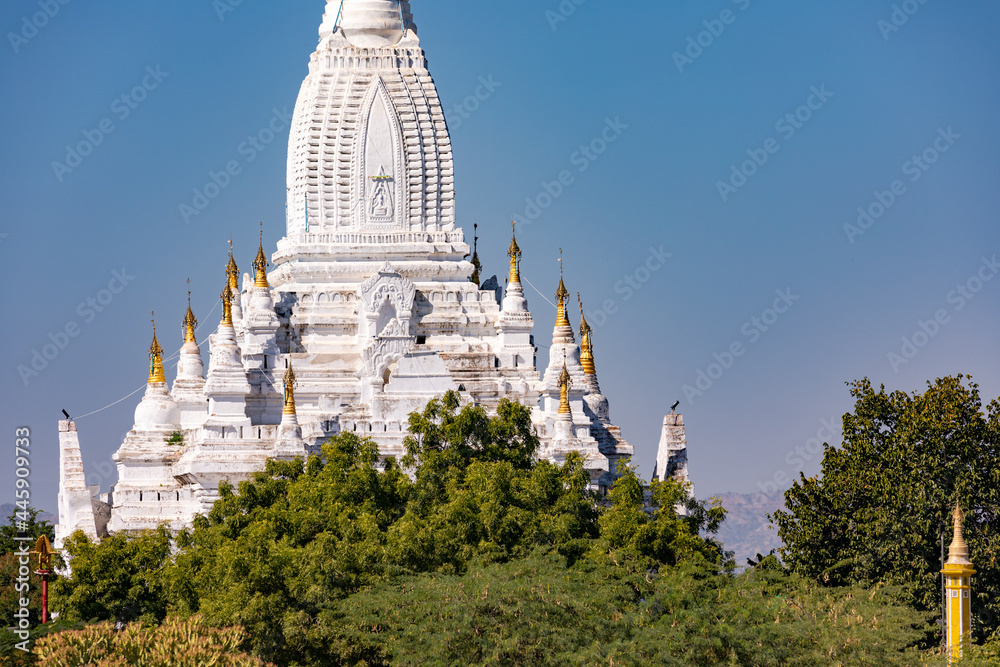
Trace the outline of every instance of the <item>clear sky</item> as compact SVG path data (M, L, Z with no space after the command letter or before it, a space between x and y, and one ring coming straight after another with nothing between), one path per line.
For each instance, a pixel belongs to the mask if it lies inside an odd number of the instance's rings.
M911 392L937 376L971 372L988 400L1000 395L996 338L1000 289L998 266L998 83L1000 4L973 0L858 0L818 3L713 0L696 3L515 0L499 3L414 0L411 7L453 131L459 221L468 230L478 221L485 275L504 274L511 216L534 221L520 233L524 275L551 301L558 279L558 249L565 249L567 285L592 311L599 378L644 476L651 475L662 417L678 399L687 422L692 474L700 497L724 491L754 491L778 476L818 472L818 459L794 453L852 406L845 382L861 377ZM34 505L54 512L58 480L57 421L63 408L79 418L144 386L153 309L165 348L178 349L189 277L195 313L214 329L230 234L244 270L254 257L260 220L269 251L283 234L287 130L255 148L247 139L291 111L316 40L324 2L221 1L87 3L69 0L7 0L1 15L2 124L0 249L7 295L2 341L4 480L12 480L14 429L32 428ZM107 491L110 458L131 425L140 394L78 422L89 477ZM232 160L241 171L189 222L180 211ZM529 287L543 366L555 310ZM49 343L59 347L53 359L35 359L38 375L22 372Z

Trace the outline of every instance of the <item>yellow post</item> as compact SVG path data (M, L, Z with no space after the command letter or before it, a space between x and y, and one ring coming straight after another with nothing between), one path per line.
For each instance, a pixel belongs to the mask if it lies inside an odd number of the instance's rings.
M945 577L946 599L946 642L949 659L949 664L962 657L964 648L970 644L971 638L971 577L976 573L969 558L969 548L963 536L963 524L964 516L957 502L953 516L954 522L954 538L949 550L949 557L941 573Z

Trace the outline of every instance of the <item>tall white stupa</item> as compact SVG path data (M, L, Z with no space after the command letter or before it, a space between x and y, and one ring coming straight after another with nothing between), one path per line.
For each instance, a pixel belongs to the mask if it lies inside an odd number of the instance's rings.
M316 451L327 438L345 430L374 438L383 457L403 455L408 415L452 389L467 403L493 408L504 398L530 406L543 458L561 462L571 450L583 455L594 489L606 489L613 481L617 462L634 452L614 424L597 380L591 329L583 319L578 343L568 315L570 293L562 279L557 289L558 311L548 366L542 375L537 367L532 319L520 280L521 247L512 239L507 290L501 301L495 288L481 288L463 229L456 225L453 156L447 123L407 1L391 0L330 0L297 102L289 142L287 180L287 232L269 259L260 245L252 274L241 276L231 251L223 295L223 317L209 341L211 355L206 373L194 333L195 315L189 310L176 378L169 392L158 342L154 338L149 385L132 429L115 455L119 480L104 497L83 486L82 461L75 423L61 422L60 542L78 527L92 534L153 528L163 522L178 530L212 507L222 481L235 484L261 470L268 458L289 459Z

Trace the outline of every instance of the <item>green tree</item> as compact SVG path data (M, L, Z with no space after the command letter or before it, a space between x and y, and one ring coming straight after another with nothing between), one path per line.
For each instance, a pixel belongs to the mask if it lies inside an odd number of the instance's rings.
M786 510L773 516L785 545L782 558L795 572L835 585L853 584L870 587L886 584L905 588L916 608L931 611L940 609L941 534L951 541L951 513L957 498L966 513L966 535L978 573L974 580L975 629L980 636L997 628L1000 615L1000 569L996 561L1000 545L1000 402L994 401L984 415L977 385L961 375L930 382L924 394L887 393L883 386L876 392L867 379L852 384L851 392L856 401L854 411L844 416L843 447L826 446L821 477L801 478L786 494Z
M400 660L420 647L386 643L379 635L378 614L422 627L441 601L422 585L457 584L477 575L518 579L504 607L539 626L545 638L566 635L564 657L599 640L606 620L614 620L624 643L645 614L643 605L657 593L656 583L678 564L715 575L724 561L721 546L699 536L718 527L724 511L687 499L684 488L674 483L654 485L649 499L634 470L624 467L606 502L589 490L590 479L580 455L570 454L563 466L536 460L538 445L528 408L503 401L494 415L478 407L462 406L453 392L411 416L404 469L392 459L380 461L375 443L352 432L337 435L306 461L269 462L264 470L236 488L223 485L213 510L176 538L177 554L169 558L169 536L163 531L136 537L115 536L98 547L77 536L71 545L73 576L62 590L66 606L75 616L117 620L124 615L113 599L132 599L127 615L158 619L170 610L182 616L201 615L210 626L243 626L251 653L280 665L410 664ZM565 585L591 589L568 616L550 605L549 588ZM537 608L518 610L513 601L525 587L534 588ZM398 584L415 585L416 598L403 598L392 593ZM464 596L445 594L444 606L456 614ZM455 649L458 663L481 650L470 644ZM592 654L582 652L572 664L594 664ZM370 600L372 616L357 616L364 601ZM486 630L509 622L498 612L497 623L482 622ZM484 665L495 646L482 644ZM674 508L686 502L687 515L679 517ZM659 509L647 513L648 499L658 502ZM525 647L512 637L510 646ZM489 664L531 664L499 661Z
M715 535L725 518L725 510L717 503L707 506L690 498L684 485L672 480L662 481L654 480L650 487L650 499L653 510L648 512L645 489L632 466L623 461L618 465L618 476L608 495L610 506L600 519L601 535L611 549L627 548L660 564L676 565L693 557L720 567L728 556L719 542L713 538L704 539L702 535ZM680 517L675 508L685 506L686 514Z
M24 532L31 539L32 549L36 540L43 535L47 536L50 542L54 541L54 526L48 521L39 519L41 511L29 507L25 510L14 509L7 519L7 523L0 527L0 554L7 554L19 550L20 544L17 539L20 530L18 525L21 521L18 517L19 513L22 518L27 515L28 519L25 523Z
M106 537L97 545L79 530L65 542L64 548L70 558L71 577L58 579L53 586L53 606L67 621L82 621L92 619L107 620L122 624L141 619L148 622L162 621L166 617L167 601L162 580L163 569L170 556L172 540L169 530L162 528L135 535L119 534Z
M362 654L370 665L562 666L567 665L663 666L768 665L827 667L833 665L917 665L920 657L906 648L926 630L926 617L903 605L893 590L830 589L779 571L756 571L737 576L719 573L701 561L650 573L644 560L628 550L612 553L595 550L571 566L556 553L541 553L506 563L474 565L465 576L430 574L407 577L363 590L339 604L329 664L349 664Z
M30 556L29 563L28 591L17 590L24 582L19 582L21 565L20 558L16 553L24 544L30 550L34 550L37 538L46 535L50 541L54 540L54 528L50 522L39 519L41 512L31 508L23 511L15 509L8 518L6 525L0 527L0 618L4 619L4 627L14 619L14 615L20 608L20 600L25 597L29 602L29 624L34 628L41 624L42 578L35 574L39 562L35 556ZM18 513L29 516L23 531L31 540L23 543L18 541Z

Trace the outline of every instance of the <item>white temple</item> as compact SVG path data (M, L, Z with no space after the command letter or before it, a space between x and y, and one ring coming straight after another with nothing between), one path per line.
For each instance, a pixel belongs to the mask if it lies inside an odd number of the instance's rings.
M184 321L186 334L173 384L168 387L161 348L154 331L147 392L135 412L135 424L114 456L119 479L107 495L85 485L76 424L60 421L61 469L57 545L78 528L95 538L112 532L153 528L163 523L179 530L210 509L224 480L235 484L263 468L266 459L304 457L335 433L350 431L375 439L383 457L403 455L408 415L449 390L458 390L464 402L492 408L505 398L531 407L543 458L561 462L570 451L581 452L595 489L604 490L613 482L617 462L634 452L613 423L597 379L590 328L582 318L578 341L568 316L569 292L561 279L557 292L558 310L547 369L537 369L532 319L520 280L520 247L512 240L509 278L502 301L495 281L480 287L478 259L456 225L453 157L447 124L407 2L395 0L328 0L319 41L297 101L289 144L287 177L288 229L269 262L261 245L252 273L240 276L231 248L221 322L209 341L211 353L206 374L190 307ZM681 458L686 476L686 453L672 437L669 456L657 464L660 474Z

